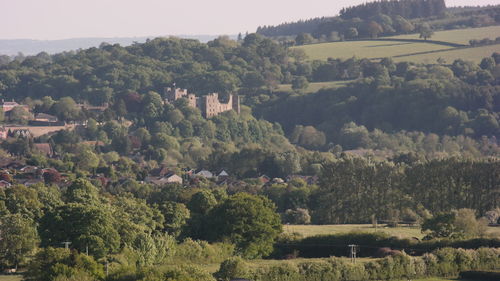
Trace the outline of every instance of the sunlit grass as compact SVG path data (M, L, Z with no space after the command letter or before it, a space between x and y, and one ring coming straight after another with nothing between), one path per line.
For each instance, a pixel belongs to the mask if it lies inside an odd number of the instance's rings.
M495 52L500 52L500 44L496 45L492 45L472 48L458 49L453 49L442 52L440 52L408 56L394 58L394 60L398 62L403 61L408 61L420 63L436 63L439 58L444 59L446 64L451 64L454 60L461 59L469 61L472 61L476 63L480 63L483 58L491 56Z
M452 47L430 43L420 42L413 43L409 42L372 41L347 41L345 42L337 42L307 45L303 46L295 47L304 50L309 59L314 60L325 60L329 58L341 58L345 59L354 57L361 58L374 58L389 57L414 53L453 49Z
M470 40L475 39L480 40L484 38L495 39L500 36L500 26L490 26L488 27L474 28L454 30L440 31L435 32L435 33L430 40L440 41L468 45ZM418 34L410 34L406 35L402 35L390 37L385 38L402 39L420 39Z
M349 232L353 231L368 232L375 232L379 231L387 233L392 236L395 236L403 238L410 238L415 237L421 239L425 235L421 233L420 227L416 226L408 227L409 226L391 227L386 227L381 225L375 229L372 224L347 224L345 225L283 225L284 232L289 233L297 232L306 237L318 235L324 235ZM488 235L491 237L500 237L500 227L488 227Z
M300 92L303 93L313 93L319 91L320 89L333 88L339 88L345 86L351 82L352 81L335 81L331 82L317 82L309 83L309 84L308 88ZM280 91L286 91L288 92L293 91L292 88L291 84L282 84L280 85L279 85L277 90Z
M346 225L284 225L284 232L290 233L297 232L306 237L318 235L325 235L329 234L342 233L354 231L367 232L385 232L390 235L399 237L406 238L416 237L420 239L424 236L421 232L419 227L385 227L382 225L376 228L375 228L370 224L350 224Z
M0 275L0 281L21 281L23 279L21 275Z

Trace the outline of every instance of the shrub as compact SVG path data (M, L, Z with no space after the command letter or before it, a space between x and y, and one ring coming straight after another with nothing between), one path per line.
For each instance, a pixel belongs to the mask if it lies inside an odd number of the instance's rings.
M182 243L178 245L174 259L178 261L197 263L220 263L234 254L234 245L229 243L217 243L209 244L207 241L193 240L189 238Z
M497 247L497 249L493 248L481 248L477 250L478 264L479 265L477 269L481 269L484 270L498 268L500 267L500 261L499 257L500 255L500 251Z
M164 275L164 279L160 279L167 281L215 281L212 275L202 269L195 266L180 266L182 267L177 267L170 269L168 269Z
M303 262L298 265L299 274L301 275L304 280L311 281L335 280L340 280L341 276L341 273L338 269L340 268L332 266L332 264L327 262Z
M234 278L244 278L248 277L248 267L244 261L239 257L234 257L227 259L221 264L219 270L213 275L219 280L223 280L228 281Z
M288 281L303 280L299 272L297 267L289 263L285 263L280 265L274 266L267 268L262 268L258 270L253 274L251 279L257 281L265 281L269 280L278 281Z

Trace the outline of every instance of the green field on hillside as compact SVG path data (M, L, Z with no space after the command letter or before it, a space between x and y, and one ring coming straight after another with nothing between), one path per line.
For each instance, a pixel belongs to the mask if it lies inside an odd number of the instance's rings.
M314 60L325 60L329 58L341 58L345 59L353 57L364 58L378 58L392 56L396 56L414 53L453 49L451 48L453 47L429 43L394 42L386 41L349 41L345 42L339 42L316 44L294 47L304 50L309 59Z
M500 26L491 26L487 27L475 28L442 31L435 32L435 33L430 40L442 41L446 42L469 45L469 40L476 39L480 40L485 38L494 39L500 36ZM402 35L390 37L385 38L398 39L420 39L418 34L411 34L407 35Z
M442 52L423 54L409 56L397 57L393 59L398 62L407 61L421 63L436 63L437 59L442 58L446 61L444 62L451 64L454 60L458 59L462 59L475 62L480 63L483 58L490 56L495 52L500 52L500 44L492 45L480 47L462 49L458 49L454 50L452 49Z
M420 238L424 236L421 232L419 227L385 227L382 225L379 227L375 228L370 224L350 224L348 225L284 225L283 228L285 232L290 233L296 232L301 234L305 237L317 235L321 235L350 232L352 231L373 232L380 231L385 232L391 235L407 238L415 237Z
M350 224L346 225L284 225L283 228L285 233L292 233L296 232L301 234L305 237L317 235L323 235L349 232L353 231L372 232L380 231L385 232L391 235L406 238L416 237L420 239L424 236L421 232L419 227L409 227L405 226L395 227L385 227L381 224L378 228L374 228L371 224ZM488 234L493 237L500 237L500 227L489 227Z
M303 91L300 92L304 93L313 93L325 88L339 88L345 86L351 82L352 81L335 81L331 82L317 82L309 83L309 84L308 88ZM282 85L278 85L278 91L286 91L288 92L293 91L291 85L292 84L280 84Z
M337 42L316 44L294 47L304 50L309 59L314 60L325 60L329 58L340 58L345 59L353 57L375 59L373 58L392 57L397 61L407 61L419 63L436 63L437 58L443 58L447 63L451 63L455 60L461 58L479 63L484 57L489 56L495 52L500 52L500 44L471 48L458 48L427 42L407 42L367 40L368 41L357 41ZM470 39L482 39L487 38L494 39L500 36L500 26L489 26L491 27L474 28L457 30L441 31L435 33L431 39L438 41L468 45ZM391 39L419 39L419 34L411 34L389 37L385 37Z

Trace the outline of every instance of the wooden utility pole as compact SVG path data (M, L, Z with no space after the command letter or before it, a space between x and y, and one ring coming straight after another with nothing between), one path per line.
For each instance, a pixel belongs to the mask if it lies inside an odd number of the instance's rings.
M69 249L69 245L73 243L67 241L65 242L60 243L65 245L65 249Z
M356 263L357 253L358 245L350 244L352 245L348 245L348 246L350 249L350 258L352 263Z

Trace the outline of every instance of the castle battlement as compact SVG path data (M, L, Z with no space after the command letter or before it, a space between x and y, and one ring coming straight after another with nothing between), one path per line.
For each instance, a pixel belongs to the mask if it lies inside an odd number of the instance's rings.
M218 93L213 93L200 97L196 97L196 95L188 92L186 89L172 88L169 87L165 89L165 103L172 103L177 100L181 98L186 98L190 107L199 108L205 118L210 118L219 114L231 110L235 110L239 115L240 111L240 100L238 95L230 94L228 102L220 102Z

